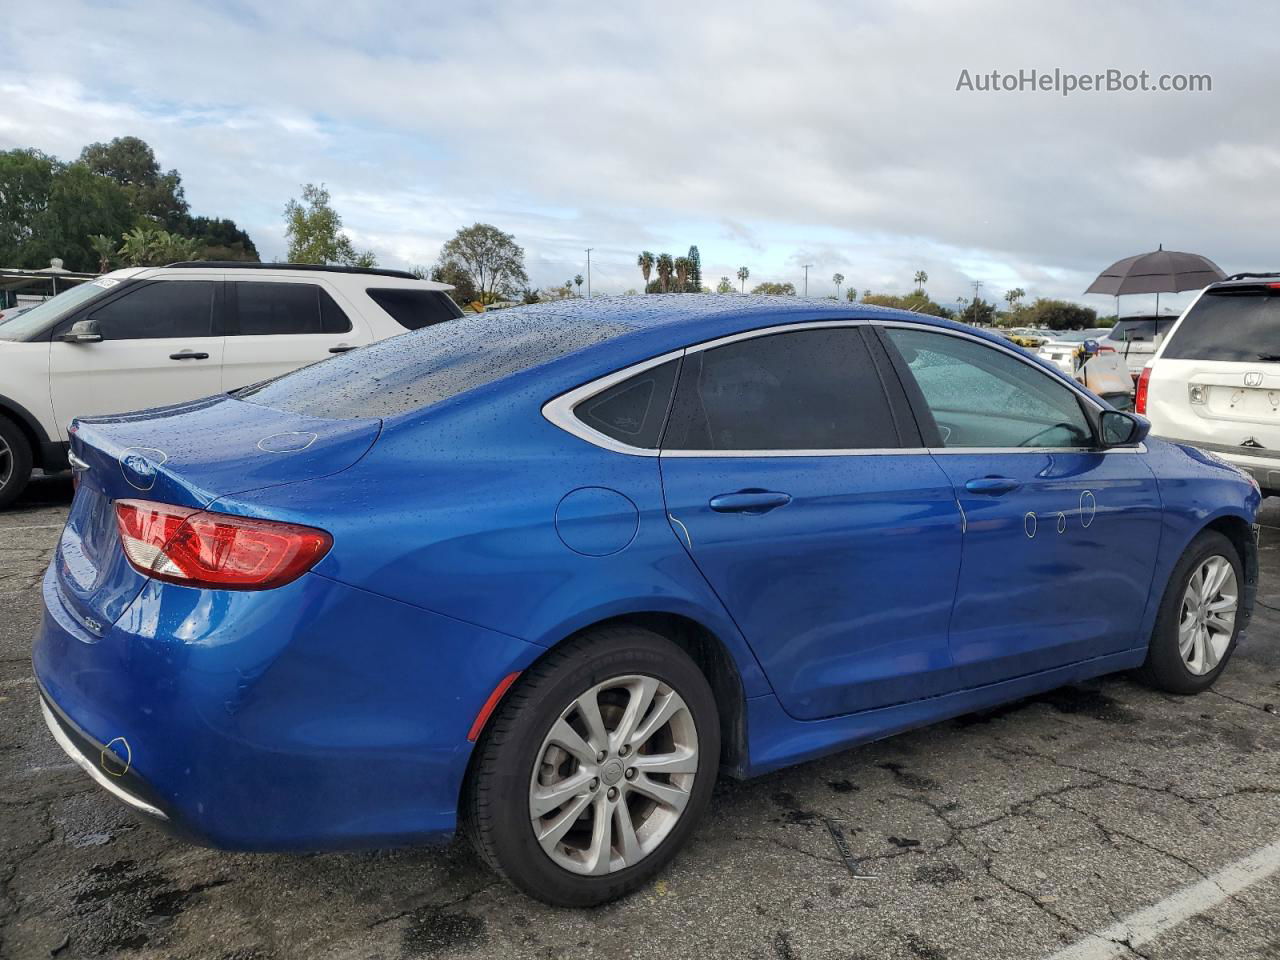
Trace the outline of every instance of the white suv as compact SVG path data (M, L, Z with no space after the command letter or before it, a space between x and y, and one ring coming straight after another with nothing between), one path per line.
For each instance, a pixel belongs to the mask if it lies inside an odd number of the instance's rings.
M402 271L304 265L190 261L165 267L121 269L73 288L0 325L0 509L9 504L26 485L34 466L49 472L67 468L67 428L73 417L115 413L165 405L237 389L341 352L417 328L462 316L448 295L449 285L424 281Z
M1266 495L1280 495L1280 274L1238 274L1207 287L1181 315L1139 377L1135 408L1151 420L1153 434L1191 444L1222 457L1252 475Z

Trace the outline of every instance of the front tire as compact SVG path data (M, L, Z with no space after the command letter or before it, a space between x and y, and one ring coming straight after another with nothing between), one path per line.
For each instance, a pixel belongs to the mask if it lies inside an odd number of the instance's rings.
M33 453L27 438L12 420L0 415L0 510L8 507L27 486L33 468Z
M669 640L642 628L623 626L596 630L565 643L523 674L481 736L465 790L466 830L482 859L527 894L556 906L587 907L617 898L640 887L665 866L688 839L708 805L719 764L719 723L715 700L707 680L687 654Z
M1139 672L1141 678L1155 688L1176 694L1195 694L1210 688L1222 672L1235 648L1239 633L1239 603L1244 576L1239 553L1228 538L1214 530L1204 530L1192 541L1173 571L1158 613L1145 663Z

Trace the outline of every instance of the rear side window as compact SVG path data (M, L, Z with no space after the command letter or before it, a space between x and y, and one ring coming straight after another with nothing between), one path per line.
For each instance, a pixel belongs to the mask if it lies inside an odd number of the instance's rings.
M208 337L213 335L215 298L217 281L159 281L147 284L92 311L88 318L97 322L103 340L178 339Z
M437 291L396 288L367 288L366 293L376 304L404 328L411 330L458 318L462 315L460 310L446 294Z
M651 449L658 447L680 363L672 360L637 374L575 405L573 414L587 426L615 440L633 447Z
M543 314L533 321L519 311L503 311L499 314L483 314L433 326L376 342L357 351L342 354L236 393L239 399L303 415L334 419L390 417L439 402L553 360L628 332L633 328L618 324L577 322Z
M851 326L764 335L689 354L685 358L663 448L673 450L793 451L894 448L900 443L884 390L860 330Z
M285 282L237 282L233 284L237 303L238 328L232 331L241 335L274 335L339 334L351 331L351 322L329 295L318 284Z
M1177 317L1159 318L1152 318L1124 319L1118 320L1107 337L1116 341L1153 343L1157 336L1162 336L1168 333L1176 321Z
M1235 292L1228 289L1206 292L1186 315L1163 351L1163 358L1240 362L1280 362L1280 291L1254 289Z

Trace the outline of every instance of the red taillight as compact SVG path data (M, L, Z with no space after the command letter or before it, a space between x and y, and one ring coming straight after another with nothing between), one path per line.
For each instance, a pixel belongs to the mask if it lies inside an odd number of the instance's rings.
M1149 384L1151 373L1151 367L1144 367L1138 379L1135 394L1135 412L1146 415L1148 396Z
M266 589L281 586L296 579L318 562L332 545L332 537L323 530L293 524L239 517L139 500L122 500L115 503L118 527L124 552L135 570L157 579L187 586L227 589Z
M1280 289L1280 283L1267 283L1267 287L1271 289Z

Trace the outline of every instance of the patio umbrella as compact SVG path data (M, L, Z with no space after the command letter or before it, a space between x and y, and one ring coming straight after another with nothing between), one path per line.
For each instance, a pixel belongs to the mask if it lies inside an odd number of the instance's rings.
M1226 275L1214 262L1201 255L1174 251L1164 251L1162 243L1156 251L1130 257L1118 261L1102 271L1085 292L1116 296L1132 294L1156 294L1156 314L1159 314L1159 293L1174 293L1201 288L1212 282L1224 279Z

